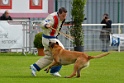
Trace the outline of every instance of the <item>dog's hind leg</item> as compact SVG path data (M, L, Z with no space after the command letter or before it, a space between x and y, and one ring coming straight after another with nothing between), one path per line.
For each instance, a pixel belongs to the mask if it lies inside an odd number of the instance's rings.
M80 67L77 71L77 78L81 77L80 76L80 73L81 69L85 68L86 67L82 64L80 64ZM81 67L81 65L82 65L82 66Z
M77 76L75 77L79 78L80 77L80 73L81 69L85 68L85 66L82 67L77 70Z
M75 64L73 73L69 76L64 77L67 78L71 78L77 75L76 74L76 73L78 69L78 65Z
M68 76L65 78L70 78L76 76L77 71L80 69L80 59L77 59L74 65L74 69L73 73L69 76Z
M80 72L82 68L81 68L77 70L77 78L81 77L80 76Z
M80 73L81 69L84 69L89 66L89 62L88 62L84 64L83 63L82 67L77 70L77 78L80 77Z

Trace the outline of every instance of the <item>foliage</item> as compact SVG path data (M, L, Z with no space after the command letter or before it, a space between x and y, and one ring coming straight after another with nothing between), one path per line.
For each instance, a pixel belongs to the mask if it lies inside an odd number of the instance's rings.
M73 0L72 7L73 7L71 11L72 18L73 20L73 24L74 24L71 31L71 35L75 37L74 42L75 45L78 46L83 46L84 41L84 37L83 30L81 25L84 20L84 15L85 17L84 11L85 5L87 0Z
M43 48L42 41L42 32L38 33L35 35L34 43L33 41L34 44L34 47L39 48Z

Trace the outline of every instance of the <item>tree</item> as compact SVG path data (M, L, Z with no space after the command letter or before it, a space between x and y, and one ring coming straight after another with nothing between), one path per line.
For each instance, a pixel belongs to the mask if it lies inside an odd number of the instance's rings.
M71 35L74 36L75 40L74 38L74 42L73 42L76 47L79 46L83 46L84 44L84 35L82 27L81 23L82 24L83 23L85 14L84 15L84 11L85 5L87 0L73 0L71 13L73 21L73 26L71 31Z

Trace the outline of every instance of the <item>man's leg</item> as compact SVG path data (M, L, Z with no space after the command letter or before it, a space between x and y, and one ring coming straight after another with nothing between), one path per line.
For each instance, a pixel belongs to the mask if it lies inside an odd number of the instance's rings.
M109 42L109 35L108 34L110 33L106 33L106 37L105 40L106 38L105 43L105 52L108 52Z
M46 57L40 58L37 62L30 66L32 70L32 75L35 76L36 76L36 71L39 71L50 64L53 60L54 59L50 60L50 58L48 56ZM58 66L51 68L51 71L50 72L52 75L60 77L61 75L58 73L61 67L62 66ZM49 58L49 59L48 60L48 58Z
M109 40L107 40L106 43L106 52L108 52L109 48Z
M44 52L45 56L41 58L35 63L30 66L32 73L33 76L36 76L36 71L39 71L50 64L53 60L52 56L51 55L50 49L47 47L45 49L44 47Z
M51 68L50 73L52 73L59 72L62 66L55 66Z
M47 67L43 65L50 65L48 64L52 63L53 59L51 51L48 47L45 51L44 49L45 54L48 55L48 56L43 59L41 58L42 59L36 62L39 66L41 68ZM52 75L60 77L61 76L58 72L60 71L61 67L62 66L54 66L56 67L52 67L50 72ZM47 62L47 63L46 64L46 62ZM41 63L42 63L42 64L41 65Z
M102 40L102 52L104 52L105 48L104 50L105 46L105 42L106 41Z
M35 76L36 76L36 72L39 71L50 64L51 63L53 59L49 59L52 57L46 55L42 58L41 58L35 63L30 66L32 75Z
M44 48L44 50L45 56L41 58L35 63L30 66L30 67L32 71L33 72L31 72L33 76L36 76L36 71L39 71L50 64L53 60L53 58L51 52L49 48ZM50 70L53 72L50 72L52 75L60 77L61 75L57 72L60 70L61 66L58 67L58 66L55 67Z

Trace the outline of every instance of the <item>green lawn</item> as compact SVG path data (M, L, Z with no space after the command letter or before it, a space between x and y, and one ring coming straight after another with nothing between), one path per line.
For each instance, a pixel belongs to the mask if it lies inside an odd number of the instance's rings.
M73 70L73 65L63 66L60 72L60 75L61 73L62 77L54 77L49 74L50 73L46 73L43 71L37 72L37 77L33 77L31 76L29 66L40 58L41 58L40 56L30 55L29 54L26 56L22 55L19 53L0 53L0 83L124 83L124 52L112 52L111 54L107 56L100 59L95 59L90 61L90 66L87 68L81 71L81 77L79 78L64 78L64 76L70 75ZM93 55L95 55L100 53L102 52L88 52L88 54Z

